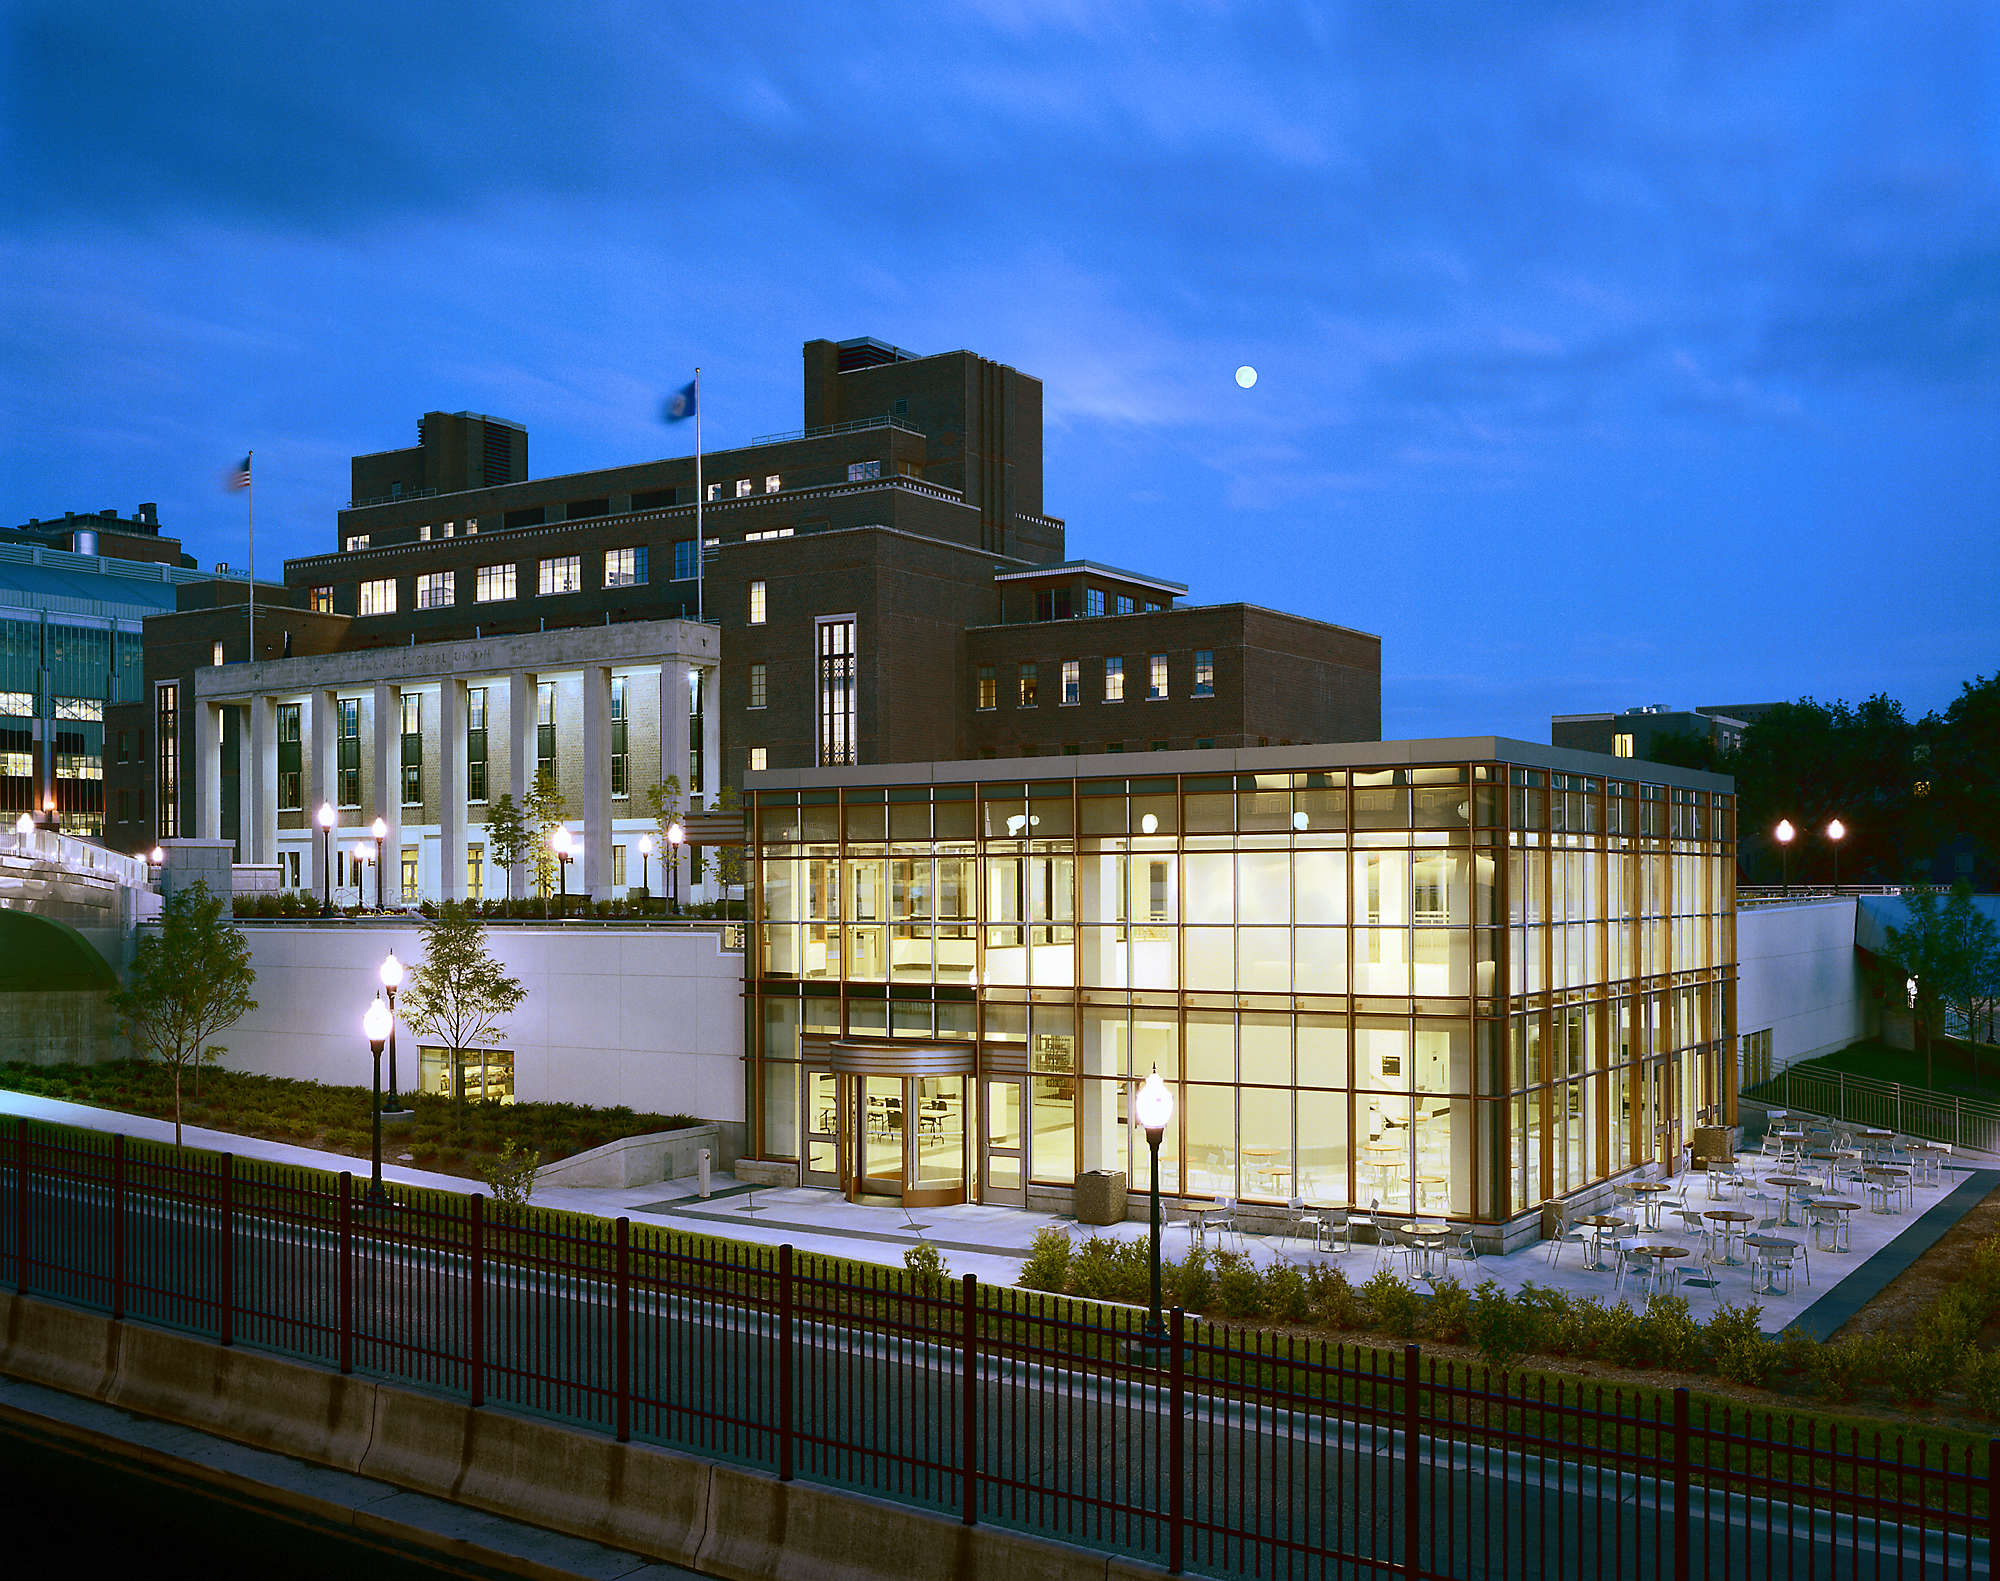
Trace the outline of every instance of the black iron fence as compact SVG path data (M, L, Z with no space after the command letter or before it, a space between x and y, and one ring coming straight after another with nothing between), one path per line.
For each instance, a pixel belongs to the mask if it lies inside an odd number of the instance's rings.
M1991 1573L2000 1443L1914 1435L1690 1400L1686 1390L1613 1390L1428 1357L1172 1316L1163 1340L1147 1343L1140 1313L661 1230L397 1187L390 1207L370 1207L351 1179L20 1120L0 1148L0 1270L21 1292L637 1440L1185 1569L1218 1576L1960 1577Z

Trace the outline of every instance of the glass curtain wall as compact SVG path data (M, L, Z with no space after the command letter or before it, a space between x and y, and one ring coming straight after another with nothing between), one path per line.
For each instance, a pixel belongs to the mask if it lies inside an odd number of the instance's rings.
M1162 1188L1188 1195L1369 1205L1494 1221L1648 1162L1730 1101L1726 983L1733 963L1732 812L1727 795L1485 762L1371 769L758 793L755 810L761 1155L797 1156L799 1028L867 1038L970 1038L1027 1075L1023 1121L1029 1182L1064 1187L1083 1169L1138 1169L1127 1116L1131 1084L1155 1069L1177 1090L1176 1123L1162 1146Z

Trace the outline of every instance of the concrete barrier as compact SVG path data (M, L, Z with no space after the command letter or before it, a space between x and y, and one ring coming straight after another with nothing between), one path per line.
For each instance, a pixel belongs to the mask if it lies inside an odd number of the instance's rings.
M0 1296L0 1372L90 1399L103 1399L114 1373L121 1326L102 1316L8 1294Z

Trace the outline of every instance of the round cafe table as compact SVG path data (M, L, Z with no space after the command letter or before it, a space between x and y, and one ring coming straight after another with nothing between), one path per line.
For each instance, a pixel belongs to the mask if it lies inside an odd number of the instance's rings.
M1431 1273L1433 1253L1442 1245L1450 1231L1447 1226L1431 1222L1413 1221L1398 1224L1395 1231L1410 1241L1422 1254L1425 1277Z
M1909 1170L1897 1167L1876 1165L1866 1167L1863 1172L1865 1178L1880 1185L1883 1205L1880 1211L1892 1214L1897 1211L1891 1204L1893 1197L1903 1189L1903 1183L1909 1178Z
M1713 1209L1704 1212L1703 1217L1717 1224L1723 1239L1723 1254L1721 1261L1724 1266L1742 1266L1742 1260L1732 1254L1731 1243L1743 1236L1744 1232L1743 1226L1756 1222L1755 1214L1736 1209Z
M1634 1195L1641 1213L1641 1221L1644 1228L1650 1231L1658 1228L1659 1198L1672 1189L1667 1182L1642 1180L1627 1183L1619 1189Z
M1791 1215L1793 1190L1809 1189L1817 1183L1805 1176L1773 1174L1765 1177L1765 1184L1782 1186L1785 1192L1780 1221L1783 1225L1795 1227L1796 1222Z
M1608 1265L1602 1259L1603 1242L1610 1231L1628 1227L1629 1221L1619 1215L1599 1213L1579 1216L1573 1222L1580 1227L1590 1229L1593 1233L1591 1260L1585 1266L1594 1271L1607 1271Z
M1826 1249L1837 1252L1851 1252L1850 1216L1860 1205L1850 1200L1821 1198L1811 1204L1814 1211L1829 1210L1842 1216L1833 1226L1835 1232L1832 1238L1832 1246Z
M1634 1252L1649 1259L1649 1299L1661 1293L1656 1286L1658 1277L1665 1269L1663 1265L1669 1264L1675 1259L1689 1255L1689 1249L1683 1245L1663 1243L1646 1243L1633 1248Z

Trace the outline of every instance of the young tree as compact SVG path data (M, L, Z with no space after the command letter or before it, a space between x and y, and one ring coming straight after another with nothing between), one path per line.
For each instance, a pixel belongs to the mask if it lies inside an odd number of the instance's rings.
M468 1050L490 1045L499 1034L499 1020L513 1011L526 995L522 983L507 974L487 951L485 929L477 917L462 903L446 901L423 927L422 960L411 968L398 1000L408 1026L444 1046L449 1060L452 1094L461 1107L464 1101L463 1056Z
M745 882L745 847L741 845L724 845L716 848L715 856L718 882L723 888L726 900L728 888ZM716 805L719 810L736 811L741 810L741 798L735 787L725 785L719 794Z
M537 774L523 804L523 821L530 844L523 856L532 866L538 888L545 901L554 885L557 857L550 843L552 834L565 820L567 813L566 804L553 771L544 769Z
M175 894L165 906L159 931L139 940L128 987L111 996L110 1005L124 1021L136 1046L172 1069L176 1146L182 1141L181 1090L183 1073L193 1068L198 1098L200 1066L218 1060L227 1050L211 1039L258 1005L249 995L255 980L247 939L240 929L223 920L223 901L198 881Z
M503 866L508 900L512 900L513 869L527 859L532 838L521 811L509 793L503 793L489 808L486 821L487 843L494 860Z
M1962 1030L1975 1084L1977 1080L1981 1019L1989 1015L1994 998L2000 994L2000 927L1976 905L1970 884L1959 881L1941 913L1939 929L1945 964L1939 999Z
M1943 903L1935 891L1906 891L1902 897L1910 919L1907 928L1889 928L1881 960L1885 995L1908 996L1915 1027L1922 1031L1927 1085L1935 1086L1933 1053L1937 1026L1946 1010L1956 1013L1966 1024L1968 1050L1976 1044L1975 1022L2000 980L2000 929L1975 906L1970 886L1961 882Z
M662 891L670 895L677 893L675 882L667 877L677 856L677 849L668 837L669 828L682 820L685 810L683 803L681 783L677 775L669 774L663 780L648 787L645 793L648 809L654 821L656 846L662 862Z

